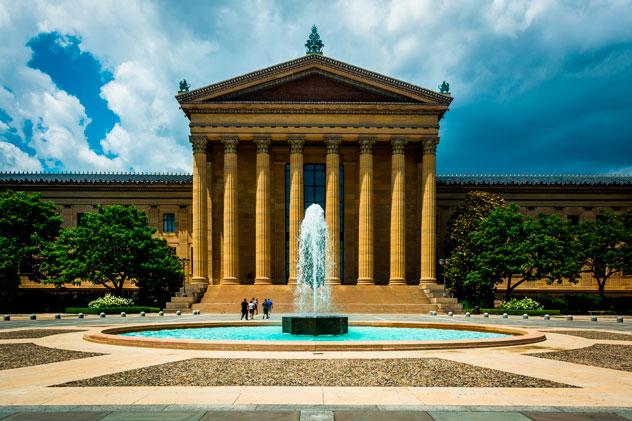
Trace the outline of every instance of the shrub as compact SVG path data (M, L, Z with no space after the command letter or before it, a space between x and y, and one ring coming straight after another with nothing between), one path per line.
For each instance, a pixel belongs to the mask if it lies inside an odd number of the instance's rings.
M108 308L113 307L129 307L134 305L133 300L122 297L114 296L110 294L107 294L103 296L92 301L88 305L88 307L99 310Z
M524 299L520 300L514 298L509 301L506 301L501 304L500 309L505 310L542 310L543 306L538 302L530 298L526 297Z

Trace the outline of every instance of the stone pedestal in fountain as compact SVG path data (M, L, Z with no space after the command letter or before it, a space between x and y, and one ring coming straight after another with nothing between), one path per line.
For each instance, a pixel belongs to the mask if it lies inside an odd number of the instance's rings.
M344 316L338 316L325 315L321 316L292 316L282 317L282 332L298 335L342 335L348 333L348 317Z

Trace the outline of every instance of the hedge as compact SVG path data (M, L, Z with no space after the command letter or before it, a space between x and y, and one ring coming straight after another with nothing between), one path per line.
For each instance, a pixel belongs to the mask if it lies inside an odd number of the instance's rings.
M480 311L481 313L498 314L502 314L506 313L509 315L520 315L527 314L531 316L542 316L546 314L553 315L559 315L561 314L560 310L514 310L494 308L488 309L481 309Z
M156 313L160 311L160 308L155 307L141 306L129 306L125 307L121 306L121 307L96 308L82 307L70 307L66 308L65 312L77 314L78 313L91 314L99 314L103 312L107 314L117 314L123 312L129 313L131 314L135 313L139 313L143 311L146 313Z

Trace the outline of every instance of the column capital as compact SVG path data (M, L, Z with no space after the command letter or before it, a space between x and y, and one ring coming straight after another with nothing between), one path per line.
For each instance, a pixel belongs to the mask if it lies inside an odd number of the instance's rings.
M288 138L288 142L290 146L291 153L302 153L303 151L304 141L304 137L302 136L291 136Z
M376 141L375 137L369 136L362 136L358 138L358 142L360 146L360 153L363 154L371 154L372 152L372 148Z
M404 154L405 146L408 142L408 139L405 137L392 137L391 139L392 151L393 154Z
M326 136L324 141L325 141L327 152L327 154L338 154L339 152L339 146L342 140L343 139L339 136Z
M237 145L239 140L239 136L224 136L221 138L221 142L224 146L224 152L225 154L230 153L236 153L237 151Z
M422 150L423 155L436 155L436 149L438 142L439 144L439 139L436 137L430 137L428 138L423 138L422 141L422 146L423 144Z
M197 153L206 153L207 139L206 135L190 135L189 140L192 145L192 149L194 154Z
M257 153L269 153L269 150L271 142L271 137L269 136L256 136L253 141L256 145L256 149Z

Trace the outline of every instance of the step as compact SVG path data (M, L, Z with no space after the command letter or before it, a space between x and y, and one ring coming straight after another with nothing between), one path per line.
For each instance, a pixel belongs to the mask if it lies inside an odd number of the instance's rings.
M166 305L165 310L187 310L191 308L191 304L190 303L178 302L167 302Z
M171 302L174 303L192 303L195 301L194 297L188 296L183 297L179 296L176 296L171 298Z
M456 298L448 297L433 297L431 298L430 299L431 303L436 304L455 304L459 302Z

